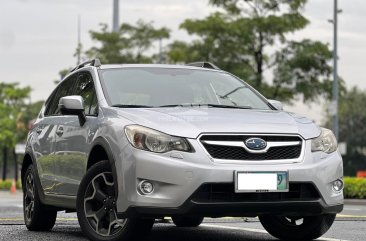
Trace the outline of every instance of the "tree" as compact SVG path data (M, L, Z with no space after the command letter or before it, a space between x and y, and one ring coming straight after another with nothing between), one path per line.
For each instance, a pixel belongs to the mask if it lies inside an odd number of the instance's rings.
M87 57L92 58L98 57L102 63L148 63L153 62L152 55L148 55L151 48L156 41L169 38L169 30L165 28L159 28L157 29L153 27L152 23L146 23L140 20L135 25L127 24L128 23L122 24L118 32L109 32L107 24L101 24L101 31L90 31L91 38L98 43L98 47L94 46L86 52Z
M332 59L332 53L329 49L328 46L318 41L313 41L306 39L299 42L293 41L288 41L286 47L275 53L275 57L276 67L273 72L274 75L272 88L269 92L272 99L281 99L289 102L295 96L299 93L301 93L305 101L315 101L317 97L322 96L327 99L331 99L331 90L332 82L330 79L332 69L328 61ZM343 79L340 82L340 94L345 90Z
M96 58L100 59L103 64L122 63L148 63L157 62L162 57L151 50L155 42L170 38L170 30L166 28L155 28L150 21L150 24L140 20L134 25L128 24L126 23L121 25L118 32L110 32L107 24L100 24L101 27L99 31L90 31L91 39L97 44L83 53L83 46L79 43L75 51L74 56L75 57L81 56L81 59L92 59ZM73 67L65 68L59 71L60 79L52 81L57 84L68 74Z
M43 107L44 101L42 100L27 104L26 103L26 108L22 113L22 118L24 123L28 125L32 123L37 117L40 112L41 108Z
M317 41L308 40L298 41L288 40L288 34L305 28L309 21L300 13L308 0L245 0L241 1L235 0L211 0L210 3L216 6L221 7L223 11L217 12L201 20L186 19L180 27L197 38L191 43L177 42L171 43L168 55L171 62L206 61L213 62L221 68L237 75L245 80L268 97L290 102L301 95L305 101L313 101L319 96L329 92L331 84L330 77L331 69L329 65L332 55L327 45ZM265 80L264 73L269 70L273 78L273 84Z
M8 152L9 149L14 149L16 143L21 140L24 140L26 136L27 130L23 114L26 109L25 106L25 101L29 96L31 89L28 87L19 87L17 83L0 83L0 147L3 151L3 179L7 178L6 177L6 172Z
M354 176L358 170L366 170L366 125L365 127L366 119L366 92L353 87L340 97L339 102L339 142L347 142L347 154L343 158L345 175ZM331 127L332 117L328 115L326 122L327 127Z

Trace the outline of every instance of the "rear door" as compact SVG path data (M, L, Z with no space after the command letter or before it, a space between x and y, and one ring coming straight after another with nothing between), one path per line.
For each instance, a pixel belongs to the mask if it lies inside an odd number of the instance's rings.
M64 195L76 196L80 182L85 173L87 164L87 157L91 147L91 142L97 127L97 120L98 110L97 99L94 87L94 83L91 74L88 72L80 72L72 93L74 95L79 95L83 97L86 117L87 120L83 126L80 126L79 120L77 116L63 115L60 122L57 127L55 154L56 193Z

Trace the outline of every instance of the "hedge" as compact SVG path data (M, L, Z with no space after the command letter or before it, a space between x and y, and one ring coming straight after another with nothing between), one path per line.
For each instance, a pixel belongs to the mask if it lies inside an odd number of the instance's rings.
M0 180L0 190L10 190L12 184L12 180L6 180L4 181ZM19 179L16 183L16 185L17 189L21 189L21 182Z
M366 178L346 177L344 179L345 187L344 192L345 198L362 199L366 199Z

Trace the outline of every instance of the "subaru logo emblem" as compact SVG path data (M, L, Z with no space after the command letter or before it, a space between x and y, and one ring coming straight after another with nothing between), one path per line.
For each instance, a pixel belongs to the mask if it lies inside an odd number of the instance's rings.
M245 141L245 144L249 149L254 150L261 150L265 149L267 145L266 141L260 138L250 138Z

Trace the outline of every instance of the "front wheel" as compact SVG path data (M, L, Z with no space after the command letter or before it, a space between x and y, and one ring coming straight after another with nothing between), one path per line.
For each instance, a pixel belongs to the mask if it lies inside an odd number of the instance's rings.
M25 224L28 230L33 231L48 231L52 229L56 222L57 212L54 208L44 205L41 201L39 197L39 191L36 187L35 182L35 171L33 165L30 165L25 173L23 177L23 181L22 185L23 189L23 206L24 218Z
M85 175L80 184L77 196L77 214L79 223L83 232L90 240L97 241L106 241L129 240L138 236L145 234L151 230L154 220L152 219L118 219L116 205L116 195L114 187L114 181L109 164L105 160L92 166Z
M316 239L320 237L329 230L335 220L336 214L323 214L325 215L313 216L301 217L291 216L287 217L285 216L279 216L267 215L259 217L261 223L266 230L273 236L281 240L295 240L304 241Z

